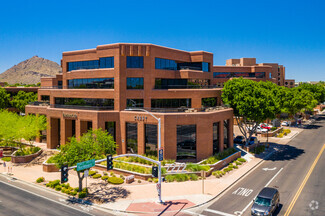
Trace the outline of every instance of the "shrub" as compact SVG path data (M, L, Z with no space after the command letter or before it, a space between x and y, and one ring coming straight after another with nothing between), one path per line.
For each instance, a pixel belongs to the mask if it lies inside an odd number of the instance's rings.
M287 134L291 133L291 130L289 129L283 129L283 132Z
M50 185L52 184L48 183L47 182L46 187L50 187Z
M11 161L11 157L3 157L2 160L6 162L7 162Z
M243 163L246 162L246 159L242 158L239 158L236 160Z
M98 174L93 175L92 178L97 179L102 177L101 174L98 173Z
M89 172L89 176L92 176L96 174L98 172L96 171L90 170Z
M229 148L223 151L224 152L219 152L219 153L211 157L210 157L201 164L213 164L233 154L238 151L234 148Z
M103 175L106 176L109 174L107 172L103 172Z
M197 181L198 180L198 176L195 174L189 174L189 177L191 181Z
M281 133L276 136L279 138L283 138L283 133Z
M110 177L106 180L110 183L113 184L123 184L124 182L125 181L121 178L115 177Z
M148 182L152 182L154 180L152 178L148 178Z
M90 193L88 191L88 188L84 188L83 187L82 192L85 192L86 194Z
M77 187L72 189L77 192L79 191L79 187Z
M105 181L106 180L110 177L106 175L102 176L101 179Z
M65 183L61 184L61 186L67 189L71 188L69 183L65 184L63 184Z
M175 176L173 175L166 175L165 180L168 182L173 182L175 180Z
M213 175L217 178L223 177L222 176L226 173L224 172L219 170L212 173L212 175Z
M141 183L141 180L138 180L138 183Z
M79 192L78 197L79 198L81 199L86 197L87 195L87 193L85 192Z
M47 159L46 163L51 163L52 164L56 163L57 159L56 158L57 155L55 155L51 156L51 157Z
M123 178L125 176L121 175L120 174L120 178Z
M114 176L114 173L112 172L110 172L110 176Z
M78 192L74 191L70 191L70 195L75 196L76 196Z
M60 180L53 180L55 181L50 181L48 184L50 185L48 186L54 189L57 185L60 185Z
M228 168L234 168L234 165L230 164L229 163Z
M192 172L197 172L202 170L206 171L210 170L210 166L206 165L202 165L190 163L186 165L186 170Z
M40 177L35 181L38 183L44 182L45 180L45 178L44 177Z
M233 166L234 169L238 169L238 166Z
M259 154L265 151L265 146L264 145L260 145L256 147L255 147L253 151L252 152L256 154Z
M22 148L16 151L15 156L21 156L30 155L35 153L39 151L40 149L41 151L41 148L37 146L30 146L32 147Z
M57 191L61 191L62 188L61 185L57 185L56 187L55 185L55 190Z
M242 165L242 163L238 161L235 161L236 165L239 166L237 165Z
M230 168L228 167L223 170L225 172L229 172L233 170L233 168Z
M153 179L154 183L158 183L158 179L156 178Z

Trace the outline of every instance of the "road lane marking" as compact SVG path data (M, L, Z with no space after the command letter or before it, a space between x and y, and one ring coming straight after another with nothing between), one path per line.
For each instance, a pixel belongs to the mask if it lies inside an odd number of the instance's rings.
M325 144L324 144L321 150L314 161L308 172L303 181L294 197L287 210L284 216L289 216L289 215L292 210L292 209L301 193L310 176L316 165L325 148Z
M274 179L283 169L282 167L269 181L265 186L266 188Z
M220 215L225 216L235 216L235 215L223 212L215 210L209 209L205 209L205 211L209 211L208 212Z
M232 193L232 194L242 196L246 196L246 197L250 195L253 191L252 189L245 188L239 187L239 188Z
M276 169L276 167L272 168L262 168L262 170L267 171L272 171Z
M0 179L0 182L7 185L15 188L22 191L29 193L47 200L51 201L60 205L62 205L70 208L76 210L85 214L92 215L92 214L87 213L81 210L68 205L64 204L60 202L46 197L35 193L22 188L16 186L2 181Z
M199 216L205 216L205 215L197 213L187 210L185 210L181 211L192 215Z
M283 169L282 167L269 181L265 186L266 187L275 179L273 178L277 178L276 177ZM250 201L248 205L240 212L239 211L239 215L241 215L246 211L248 207L252 205L253 201ZM238 215L238 211L236 211L237 213Z

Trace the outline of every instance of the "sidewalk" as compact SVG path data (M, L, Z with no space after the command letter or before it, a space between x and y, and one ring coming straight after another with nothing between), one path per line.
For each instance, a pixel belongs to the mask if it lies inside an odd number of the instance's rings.
M121 213L125 211L132 212L139 212L136 214L146 213L146 215L157 215L159 214L168 215L187 208L207 202L238 181L247 173L263 161L263 159L279 149L283 144L287 144L290 140L304 129L298 128L289 128L293 131L286 138L277 138L269 137L270 148L265 152L259 155L246 154L249 160L237 169L230 172L219 179L211 175L211 176L204 180L204 193L202 187L202 180L197 181L177 182L170 183L162 182L162 199L166 205L157 204L158 197L155 183L148 183L143 180L140 184L136 181L129 185L125 184L119 187L108 185L104 187L103 181L90 178L87 179L87 184L90 189L95 189L101 194L110 195L108 203L100 204L98 206L105 208ZM60 172L49 173L42 170L42 161L38 159L37 163L13 165L12 173L15 178L28 182L35 182L37 178L43 176L48 181L60 179ZM75 171L69 171L69 182L72 187L78 187L78 179ZM0 167L3 174L4 169ZM7 165L11 166L10 161ZM85 187L85 178L83 183ZM47 158L43 157L44 161Z

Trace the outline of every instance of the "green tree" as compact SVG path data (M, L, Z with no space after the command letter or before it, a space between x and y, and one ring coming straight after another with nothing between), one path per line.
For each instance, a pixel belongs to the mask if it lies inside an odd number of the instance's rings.
M272 119L281 111L280 106L279 100L277 100L275 96L278 90L276 84L269 82L257 82L250 80L241 78L237 79L233 79L226 82L223 89L222 96L223 103L233 108L235 117L240 130L246 140L246 146L248 142L259 124L267 119Z
M325 87L321 82L317 84L304 83L300 85L296 88L301 89L302 89L310 91L313 95L314 99L315 99L319 102L317 103L321 103L325 102Z
M74 137L71 138L70 142L66 144L61 146L61 152L55 156L55 159L57 167L61 167L63 165L74 166L81 162L93 159L99 159L104 157L108 154L116 154L116 144L112 136L108 134L108 132L101 129L94 130L89 130L87 133L80 137L80 142ZM82 181L84 177L83 173L81 171L77 171L79 182L79 191L83 190L82 189Z
M17 95L14 96L11 102L12 106L16 108L21 112L24 113L25 111L25 106L29 104L28 103L32 102L37 101L37 94L32 92L26 93L28 92L20 91L19 91Z
M311 111L317 104L318 103L313 94L311 91L303 89L304 88L292 88L286 90L286 93L283 99L282 111L290 114L297 120L296 114L299 112L306 111Z
M10 96L5 89L0 87L0 109L8 108L9 104Z

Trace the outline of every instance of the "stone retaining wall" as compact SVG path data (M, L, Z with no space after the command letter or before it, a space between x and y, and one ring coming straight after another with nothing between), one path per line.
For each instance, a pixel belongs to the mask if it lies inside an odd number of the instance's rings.
M42 149L37 152L33 154L24 156L14 156L15 152L11 155L11 162L14 163L27 163L31 161L35 158L39 156L43 151Z

